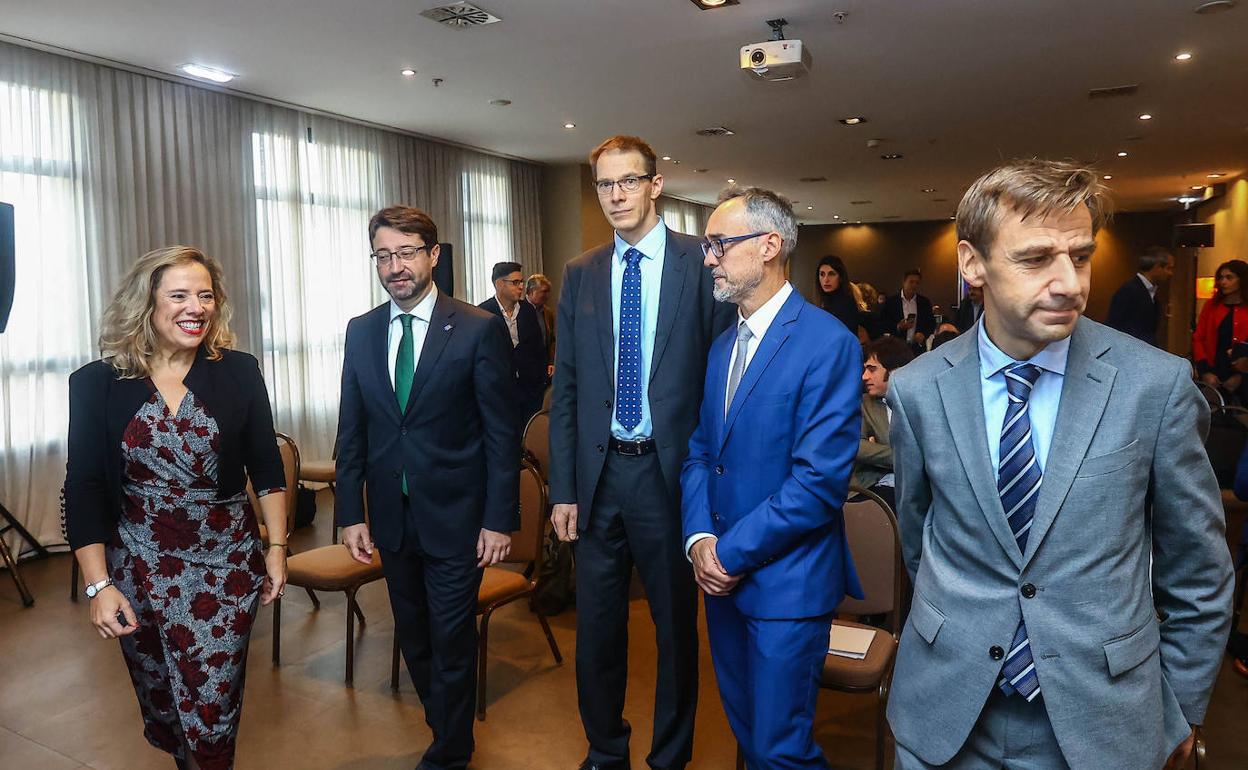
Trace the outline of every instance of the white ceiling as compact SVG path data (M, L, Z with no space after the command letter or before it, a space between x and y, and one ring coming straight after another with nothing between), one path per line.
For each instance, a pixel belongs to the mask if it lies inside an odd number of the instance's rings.
M464 31L444 27L417 15L438 0L39 0L0 0L0 33L168 73L189 60L238 72L237 90L541 162L578 162L602 137L621 132L638 133L681 164L661 163L670 193L710 202L728 178L777 189L796 199L806 222L942 218L950 215L967 183L1001 158L1035 155L1099 160L1123 210L1162 209L1211 172L1243 173L1248 158L1248 1L1223 14L1196 16L1194 0L740 0L740 5L700 12L689 0L478 0L503 23ZM738 68L738 47L770 36L764 19L787 17L789 37L802 39L814 56L811 75L791 83L753 83ZM1090 102L1088 89L1137 83L1134 97ZM694 130L719 123L737 131L733 137L701 139ZM847 115L866 115L870 123L848 129L835 121ZM799 183L802 176L827 176L828 183ZM1186 64L1172 60L1183 49L1195 54ZM489 106L496 97L513 100L509 108ZM903 160L881 161L884 152L903 153ZM419 71L412 79L398 74L407 65ZM849 11L843 25L832 14Z

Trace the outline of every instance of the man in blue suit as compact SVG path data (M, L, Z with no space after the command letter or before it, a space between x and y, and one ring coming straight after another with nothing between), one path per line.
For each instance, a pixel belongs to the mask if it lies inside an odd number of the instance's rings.
M813 719L832 612L846 595L863 596L844 535L842 510L859 441L861 356L857 340L832 316L807 303L785 279L785 264L797 241L797 222L789 203L769 190L747 188L728 192L710 218L702 248L714 279L715 299L739 305L738 322L711 346L700 417L682 473L683 529L697 582L703 590L714 667L727 716L751 769L828 767L812 736Z

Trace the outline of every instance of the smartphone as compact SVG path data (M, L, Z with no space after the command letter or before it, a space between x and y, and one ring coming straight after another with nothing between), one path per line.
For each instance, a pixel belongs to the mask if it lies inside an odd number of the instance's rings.
M915 321L916 319L916 314L914 313L909 313L906 318L907 321Z

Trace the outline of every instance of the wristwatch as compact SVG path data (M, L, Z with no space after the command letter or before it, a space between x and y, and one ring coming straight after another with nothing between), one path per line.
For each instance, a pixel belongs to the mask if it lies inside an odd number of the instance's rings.
M109 586L114 585L114 581L110 578L106 578L96 583L87 585L85 589L86 596L90 599L93 599L100 591Z

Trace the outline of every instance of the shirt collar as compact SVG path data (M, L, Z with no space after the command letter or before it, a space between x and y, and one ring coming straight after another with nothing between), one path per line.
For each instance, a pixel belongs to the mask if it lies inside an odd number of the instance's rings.
M1137 273L1137 277L1142 281L1145 287L1151 295L1155 291L1156 287L1143 273Z
M990 339L984 327L982 315L976 326L981 373L983 379L988 379L1017 363L1028 363L1036 365L1045 371L1064 376L1070 345L1070 337L1050 343L1043 349L1024 362L1018 362L999 349Z
M616 231L614 238L616 259L624 262L624 255L630 248L634 248L640 252L645 259L654 259L656 255L662 253L666 243L666 228L661 216L656 225L635 245L630 246Z
M431 282L430 289L427 295L409 312L418 319L428 324L431 319L433 308L436 302L438 290L435 284ZM390 322L393 323L396 318L405 313L392 298L390 304Z
M747 319L743 318L738 309L738 329L741 323L745 323L749 328L755 340L761 340L792 292L792 286L786 281L778 291L760 307Z

